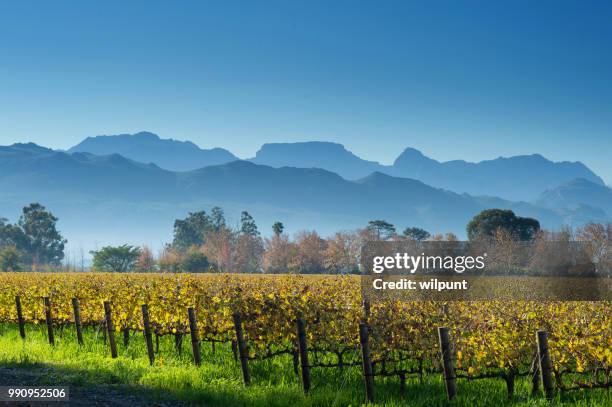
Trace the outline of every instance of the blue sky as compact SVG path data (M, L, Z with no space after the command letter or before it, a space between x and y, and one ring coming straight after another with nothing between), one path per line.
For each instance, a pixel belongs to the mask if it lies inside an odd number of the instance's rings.
M604 1L492 1L372 2L346 1L179 2L14 2L0 2L0 144L29 141L57 148L68 148L87 136L151 130L163 137L192 140L203 147L224 146L242 158L252 156L263 142L325 140L340 142L362 157L389 163L408 145L440 160L462 158L470 161L537 152L555 160L582 161L612 184L612 5Z

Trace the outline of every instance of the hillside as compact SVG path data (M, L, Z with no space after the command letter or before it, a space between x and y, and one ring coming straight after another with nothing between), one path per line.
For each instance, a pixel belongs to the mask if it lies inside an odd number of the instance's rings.
M433 232L452 232L464 237L466 223L481 210L492 207L510 208L520 215L537 217L547 228L559 228L569 219L601 218L596 209L583 207L558 209L495 198L477 197L432 187L418 180L395 177L377 171L356 181L349 181L334 173L323 169L287 167L275 168L246 161L239 161L183 172L167 171L153 164L143 164L116 154L100 156L87 153L72 153L58 152L31 144L0 147L0 215L12 219L16 218L21 207L31 202L41 202L59 216L61 228L72 242L78 242L89 247L93 244L130 242L136 244L146 243L156 247L169 240L174 219L183 217L190 211L210 208L217 204L225 209L231 225L236 223L242 210L248 210L255 218L264 234L269 234L269 226L277 219L285 223L289 234L301 229L315 229L325 235L339 230L363 227L371 219L385 219L398 227L419 226Z

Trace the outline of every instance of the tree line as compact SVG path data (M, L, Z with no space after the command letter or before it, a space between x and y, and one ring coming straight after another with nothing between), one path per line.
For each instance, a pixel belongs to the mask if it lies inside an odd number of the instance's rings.
M337 232L326 238L313 231L300 231L292 237L285 233L285 225L279 221L272 223L270 237L263 237L253 217L246 211L242 211L238 227L229 226L222 208L214 207L208 212L204 210L189 213L184 219L175 219L173 227L173 239L156 256L150 248L130 245L108 246L90 252L93 259L91 269L96 271L117 272L214 272L332 274L358 273L361 248L365 242L385 240L395 241L402 240L459 241L454 233L433 234L419 227L411 226L398 233L396 226L382 219L373 220L360 229ZM37 270L57 270L61 268L66 241L56 229L57 218L37 202L24 207L18 223L12 224L0 217L0 271ZM609 242L612 235L612 225L589 224L575 232L569 229L554 234L541 230L539 222L535 219L516 216L511 210L487 209L475 216L465 227L469 240L528 241L539 238L558 239L596 240Z

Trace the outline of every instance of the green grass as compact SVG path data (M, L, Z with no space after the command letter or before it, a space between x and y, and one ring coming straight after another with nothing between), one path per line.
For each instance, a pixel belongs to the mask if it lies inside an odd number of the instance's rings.
M72 328L56 333L56 345L52 348L47 342L45 327L28 325L26 341L21 339L15 325L0 325L0 365L7 369L16 369L36 375L36 385L64 385L84 389L102 386L138 396L140 400L158 401L191 405L224 406L361 406L365 398L360 367L312 369L313 388L307 397L303 394L299 377L294 374L291 356L279 357L259 362L250 362L252 386L244 388L239 364L235 362L229 345L217 345L214 354L209 343L202 344L202 367L193 366L189 339L185 337L181 355L175 350L173 338L165 337L160 339L160 349L154 366L149 366L142 334L133 334L128 347L123 346L121 335L117 335L119 357L113 360L101 334L97 336L92 329L85 330L85 343L81 348L77 343ZM577 391L559 395L550 404L541 395L530 397L530 381L524 377L517 381L514 399L508 401L505 384L502 379L458 380L458 396L451 404L446 401L441 376L432 374L424 377L423 384L416 378L407 378L406 392L402 397L397 378L375 378L375 398L380 405L450 406L539 406L558 405L599 406L612 405L609 393L604 390Z

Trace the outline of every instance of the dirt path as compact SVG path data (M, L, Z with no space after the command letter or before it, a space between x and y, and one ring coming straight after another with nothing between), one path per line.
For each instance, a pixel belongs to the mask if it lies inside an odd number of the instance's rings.
M175 402L163 402L147 399L143 390L136 390L132 387L121 385L102 385L69 386L69 402L0 402L0 406L31 406L35 407L50 406L115 406L124 407L157 406L161 407L170 406L181 406L186 404ZM6 367L0 366L0 386L46 386L61 385L61 373L51 368L28 368Z

